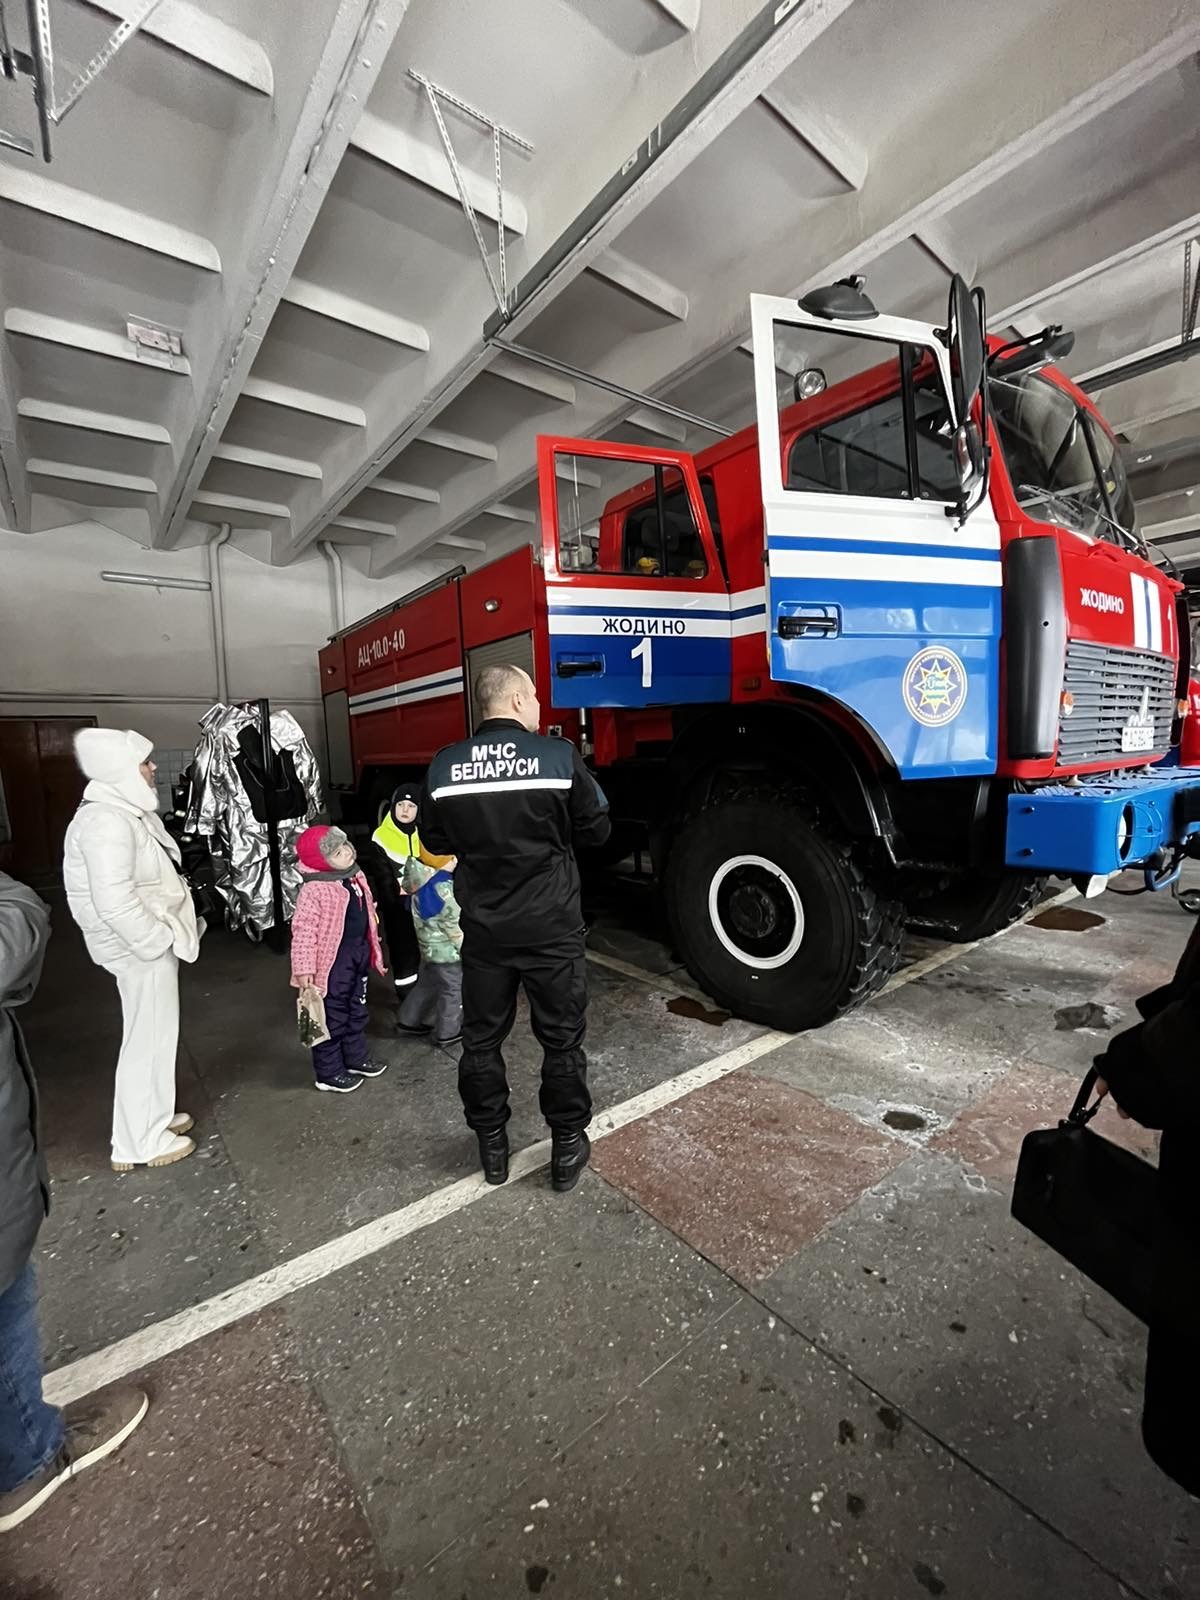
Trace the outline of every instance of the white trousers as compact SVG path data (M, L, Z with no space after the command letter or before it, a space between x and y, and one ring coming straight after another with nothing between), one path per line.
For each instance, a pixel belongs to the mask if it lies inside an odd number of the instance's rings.
M111 1155L114 1161L144 1163L162 1153L173 1139L167 1127L175 1112L175 1074L179 1025L178 960L171 951L149 963L134 959L113 968L122 1004L123 1036L116 1072Z

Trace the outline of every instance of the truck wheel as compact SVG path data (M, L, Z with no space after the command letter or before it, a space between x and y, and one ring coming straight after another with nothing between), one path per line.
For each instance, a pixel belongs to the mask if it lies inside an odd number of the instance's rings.
M924 895L918 888L907 900L908 926L923 933L955 942L974 942L1007 928L1031 911L1041 897L1047 881L1046 876L1013 871L1000 873L990 872L957 880Z
M739 1016L790 1032L821 1026L866 1000L880 989L897 965L903 922L903 907L876 894L852 859L848 845L830 836L809 812L792 801L760 795L734 799L706 809L689 819L675 840L667 862L665 890L675 943L692 977L711 996Z

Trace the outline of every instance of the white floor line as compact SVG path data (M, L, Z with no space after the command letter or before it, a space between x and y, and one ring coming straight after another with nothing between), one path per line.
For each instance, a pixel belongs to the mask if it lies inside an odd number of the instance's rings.
M474 1174L268 1270L201 1303L140 1330L99 1351L47 1374L44 1385L45 1396L52 1404L65 1405L83 1397L275 1303L459 1211L501 1192ZM593 1140L608 1136L791 1042L795 1036L772 1030L598 1114L590 1130ZM952 945L897 973L881 993L886 994L975 949L977 944ZM541 1141L513 1155L510 1181L521 1179L549 1165L550 1141ZM589 952L589 958L657 988L667 988L663 981L619 960ZM1077 891L1070 889L1037 907L1031 916L1075 897ZM669 993L689 992L671 984Z
M623 976L631 978L645 986L673 997L681 995L689 997L701 1003L710 1009L717 1008L717 1003L701 991L685 982L678 981L669 974L655 974L618 958L589 948L585 954L589 961Z
M879 992L878 999L1000 937L1014 927L1020 926L1043 912L1063 904L1078 897L1079 891L1071 887L1046 900L1041 902L1024 916L1006 928L976 941L950 944L895 973Z
M251 1279L47 1375L43 1390L52 1404L66 1405L224 1328L467 1207L503 1191L487 1186L479 1175L472 1175L366 1224ZM595 1141L732 1072L788 1042L793 1036L770 1032L722 1054L608 1110L598 1114L590 1133ZM549 1165L550 1141L542 1141L513 1155L510 1183Z

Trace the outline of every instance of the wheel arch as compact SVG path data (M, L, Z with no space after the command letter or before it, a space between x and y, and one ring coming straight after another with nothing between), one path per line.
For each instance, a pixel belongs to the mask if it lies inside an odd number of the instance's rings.
M894 864L896 832L890 797L889 770L863 732L849 725L830 701L814 700L795 703L754 703L707 708L700 716L689 719L677 734L668 761L679 816L708 804L722 775L757 771L799 783L832 815L850 838L876 842L885 860Z

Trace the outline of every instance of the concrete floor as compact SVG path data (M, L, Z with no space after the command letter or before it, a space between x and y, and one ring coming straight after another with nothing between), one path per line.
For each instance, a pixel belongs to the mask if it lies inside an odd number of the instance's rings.
M374 1027L392 1070L347 1099L317 1095L293 1034L283 959L217 934L186 979L178 1103L197 1116L198 1156L174 1168L116 1177L107 1164L110 1075L120 1025L114 990L89 966L63 914L28 1033L41 1079L56 1203L40 1248L46 1356L64 1393L143 1360L151 1416L120 1456L80 1479L0 1547L0 1596L32 1600L188 1600L375 1595L467 1600L514 1596L921 1600L926 1597L1194 1600L1200 1593L1200 1509L1147 1464L1137 1435L1142 1329L1009 1220L1008 1191L1022 1133L1062 1114L1103 1035L1055 1012L1095 1001L1130 1017L1134 996L1167 977L1192 923L1167 897L1102 901L1085 931L1026 925L919 976L827 1031L786 1041L745 1023L689 1016L645 895L628 888L592 932L594 950L658 975L657 986L593 965L590 1050L600 1132L593 1168L570 1197L552 1196L535 1150L531 1175L493 1192L477 1184L447 1055L392 1036L382 987ZM537 1144L536 1053L521 1022L512 1051L516 1148ZM1102 1129L1153 1156L1153 1139L1103 1114Z

